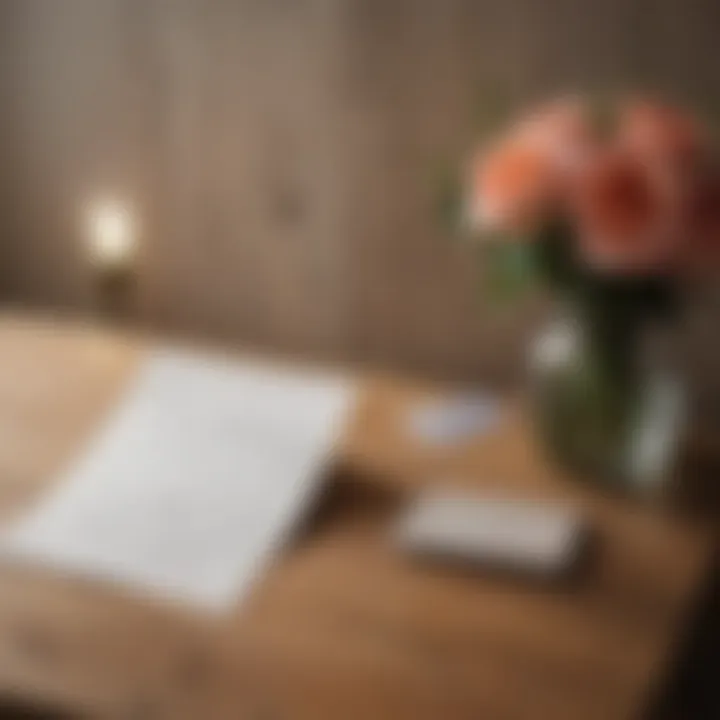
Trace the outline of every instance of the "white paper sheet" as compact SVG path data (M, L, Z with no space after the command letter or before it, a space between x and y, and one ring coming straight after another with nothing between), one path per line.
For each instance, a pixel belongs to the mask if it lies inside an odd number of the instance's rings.
M342 378L272 369L260 365L227 363L189 354L158 350L151 353L105 427L51 495L0 539L4 553L14 559L37 562L68 572L75 572L126 584L162 596L220 610L236 604L316 496L334 442L354 398L352 386Z

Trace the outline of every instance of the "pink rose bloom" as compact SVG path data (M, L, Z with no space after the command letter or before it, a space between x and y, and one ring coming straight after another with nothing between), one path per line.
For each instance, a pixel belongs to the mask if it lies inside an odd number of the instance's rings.
M620 116L620 142L626 147L652 161L669 161L677 166L684 167L695 162L706 148L707 140L704 130L695 119L674 108L655 103L648 100L636 100L623 107Z
M716 271L720 263L720 169L713 167L699 173L688 196L684 220L686 229L680 264L692 273L702 275Z
M529 141L543 145L565 169L573 170L577 168L593 154L598 143L590 123L586 104L578 98L569 96L548 104L531 114L520 124L518 133Z
M616 149L607 151L587 166L579 178L575 195L575 208L582 252L590 264L602 270L625 272L651 271L666 268L678 241L679 212L683 198L675 176L626 151Z
M512 138L480 155L471 168L469 205L468 212L472 227L483 230L526 230L541 222L558 196L560 179L559 170L551 155L539 144Z
M529 116L495 146L478 154L470 169L468 213L473 228L500 230L530 230L547 220L562 204L569 179L587 155L590 144L590 133L583 105L573 100L565 100L552 104Z

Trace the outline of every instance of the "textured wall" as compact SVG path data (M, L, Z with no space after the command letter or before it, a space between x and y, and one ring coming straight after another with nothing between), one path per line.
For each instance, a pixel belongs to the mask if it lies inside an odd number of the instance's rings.
M15 298L34 303L88 308L92 301L90 274L82 251L80 209L86 199L110 194L131 199L144 229L139 274L139 312L147 322L336 357L365 359L452 375L513 375L532 312L496 315L479 303L473 261L437 230L433 205L437 164L466 147L475 119L495 111L497 89L514 104L560 89L643 83L710 103L717 90L715 52L720 5L713 0L186 0L8 0L2 4L6 14L3 117L2 218L7 288Z

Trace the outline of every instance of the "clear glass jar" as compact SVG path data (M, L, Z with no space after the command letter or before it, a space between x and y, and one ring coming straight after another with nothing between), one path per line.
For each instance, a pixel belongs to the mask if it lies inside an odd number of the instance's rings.
M665 490L674 478L685 422L685 388L657 342L649 347L647 328L615 321L611 325L604 323L601 316L567 308L537 336L530 353L530 371L532 406L536 430L549 458L579 478L609 488L636 493L655 494Z

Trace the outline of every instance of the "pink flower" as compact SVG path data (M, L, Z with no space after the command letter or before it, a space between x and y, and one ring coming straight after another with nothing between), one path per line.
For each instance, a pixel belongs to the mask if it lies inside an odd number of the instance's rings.
M698 159L706 147L706 138L704 130L695 119L674 108L646 100L637 100L628 104L621 110L619 131L621 143L630 150L639 154L651 161L668 161L676 165L684 167Z
M678 239L679 215L683 198L676 176L627 151L615 149L604 152L588 165L579 178L575 199L575 208L582 252L590 264L602 270L627 272L663 269L672 256Z
M508 230L529 230L544 222L557 211L562 203L568 181L587 155L591 144L589 128L583 106L574 100L563 100L548 106L528 116L495 146L478 154L470 169L468 212L472 226L479 229Z
M557 162L566 169L575 169L585 161L594 151L598 143L590 123L586 104L578 98L571 96L547 104L529 115L519 126L518 134L530 141L543 146L551 153Z
M688 196L684 218L685 235L681 263L689 272L702 274L716 270L720 262L720 171L717 167L709 168L698 174Z
M559 177L557 165L541 145L513 138L480 155L471 168L469 207L469 217L473 227L481 229L520 230L527 229L541 221L558 195Z

